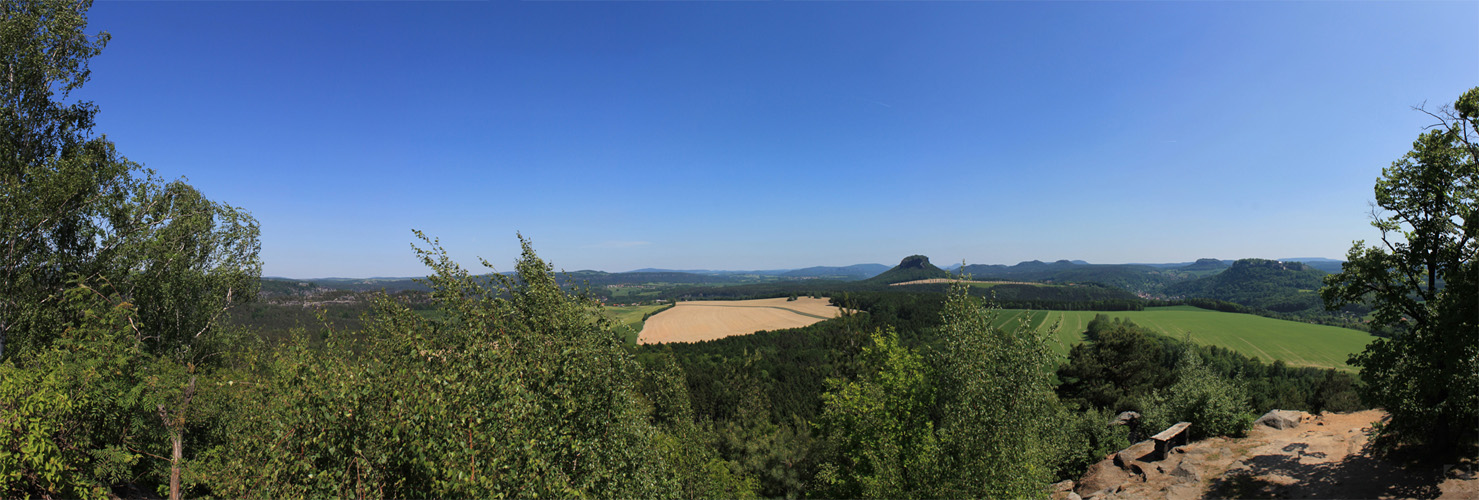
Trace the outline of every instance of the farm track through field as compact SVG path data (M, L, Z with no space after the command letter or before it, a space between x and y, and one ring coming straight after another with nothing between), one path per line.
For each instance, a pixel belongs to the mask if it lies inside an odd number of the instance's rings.
M1253 349L1262 354L1266 358L1272 360L1276 358L1246 339L1242 338L1238 338L1243 342L1249 346Z

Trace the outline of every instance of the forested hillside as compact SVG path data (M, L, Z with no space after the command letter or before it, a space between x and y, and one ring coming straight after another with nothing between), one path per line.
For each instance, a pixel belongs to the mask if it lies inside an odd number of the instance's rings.
M1285 262L1257 259L1243 259L1235 262L1223 272L1209 276L1166 286L1165 293L1171 297L1184 298L1203 298L1231 302L1254 308L1286 313L1315 309L1323 310L1323 303L1317 292L1323 286L1324 272L1299 262Z
M1159 293L1168 284L1197 277L1218 270L1214 268L1191 266L1180 268L1161 268L1145 265L1123 264L1102 265L1077 263L1065 260L1050 263L1035 261L1023 262L1013 266L995 265L966 265L959 271L979 280L1034 281L1061 283L1096 283L1138 293L1152 295Z

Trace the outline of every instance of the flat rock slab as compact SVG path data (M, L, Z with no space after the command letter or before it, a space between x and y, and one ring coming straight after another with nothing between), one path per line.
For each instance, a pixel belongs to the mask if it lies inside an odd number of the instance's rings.
M1255 423L1278 429L1286 429L1295 428L1299 426L1301 419L1305 414L1305 412L1285 410L1271 410L1258 419Z

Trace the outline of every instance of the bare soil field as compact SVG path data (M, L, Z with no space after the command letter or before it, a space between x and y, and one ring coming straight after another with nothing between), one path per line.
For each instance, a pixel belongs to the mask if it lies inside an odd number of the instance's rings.
M840 308L830 305L828 299L801 297L794 301L779 298L738 301L700 301L680 302L674 307L650 317L645 323L638 338L639 344L651 344L671 342L693 342L711 340L737 335L744 335L760 331L802 327L839 316Z
M1257 424L1246 438L1213 438L1178 447L1163 460L1153 456L1154 442L1141 442L1090 467L1089 472L1075 484L1056 492L1052 498L1116 499L1313 498L1479 498L1479 483L1470 464L1401 467L1372 454L1367 437L1373 423L1387 416L1380 409L1345 414L1327 413L1316 415L1302 413L1297 426L1280 430Z

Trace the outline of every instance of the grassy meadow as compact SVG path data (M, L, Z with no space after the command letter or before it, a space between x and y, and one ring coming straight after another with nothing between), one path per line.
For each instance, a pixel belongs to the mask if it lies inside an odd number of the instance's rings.
M996 324L1011 327L1025 320L1034 328L1048 329L1056 322L1061 322L1054 335L1058 342L1053 345L1055 351L1065 356L1072 345L1084 341L1082 333L1097 313L1125 319L1178 339L1189 335L1192 341L1202 344L1219 346L1268 361L1281 360L1292 366L1309 366L1354 371L1346 362L1349 355L1361 351L1374 337L1365 332L1336 327L1273 319L1254 315L1218 312L1187 306L1176 306L1135 311L1098 312L1094 311L1041 311L1003 310Z

